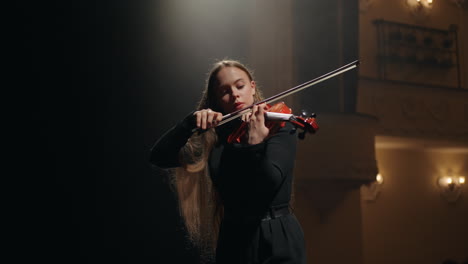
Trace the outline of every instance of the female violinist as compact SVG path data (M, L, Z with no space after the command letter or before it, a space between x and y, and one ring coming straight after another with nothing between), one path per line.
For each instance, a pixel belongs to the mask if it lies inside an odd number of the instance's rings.
M206 255L215 256L217 263L306 263L304 239L302 228L289 207L291 196L296 146L296 136L292 125L288 123L273 133L265 124L265 112L267 108L265 104L253 106L251 113L245 114L239 119L217 127L215 126L222 120L222 116L261 101L261 94L249 70L238 61L224 60L215 64L208 77L207 84L197 111L192 113L163 135L153 146L150 158L151 163L162 168L173 168L173 182L179 201L180 212L186 226L190 240ZM241 122L247 122L247 131L238 143L228 143L227 138ZM200 133L192 133L196 127L206 132Z

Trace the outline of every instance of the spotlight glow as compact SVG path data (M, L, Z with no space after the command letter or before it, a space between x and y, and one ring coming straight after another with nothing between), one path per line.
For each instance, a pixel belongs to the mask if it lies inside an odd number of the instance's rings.
M383 178L380 173L376 175L376 180L380 185L383 181Z

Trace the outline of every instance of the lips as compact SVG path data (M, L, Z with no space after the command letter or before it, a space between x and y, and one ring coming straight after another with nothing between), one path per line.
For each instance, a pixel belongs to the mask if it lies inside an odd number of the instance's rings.
M238 110L244 107L244 103L235 103L234 105L236 110Z

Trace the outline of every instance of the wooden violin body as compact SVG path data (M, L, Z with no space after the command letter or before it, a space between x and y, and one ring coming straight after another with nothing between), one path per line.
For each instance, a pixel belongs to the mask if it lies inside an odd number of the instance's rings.
M292 113L292 109L287 106L283 101L274 105L267 105L268 109L265 115L266 119L265 125L269 130L269 135L275 134L278 130L286 125L286 121L291 123L297 128L299 128L303 131L299 134L299 138L303 139L306 132L310 133L314 133L320 128L316 122L315 113L309 117L301 116L294 116ZM241 143L243 138L245 137L248 131L248 122L242 122L241 124L227 139L228 143Z

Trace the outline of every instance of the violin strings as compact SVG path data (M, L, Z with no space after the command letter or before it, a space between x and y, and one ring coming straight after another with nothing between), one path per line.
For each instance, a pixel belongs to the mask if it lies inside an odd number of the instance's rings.
M319 83L336 76L350 70L356 68L360 62L357 60L341 67L321 76L292 88L271 97L263 100L245 108L229 114L223 116L222 121L216 126L220 126L233 120L247 113L252 112L252 107L259 104L264 103L271 103L309 87Z

